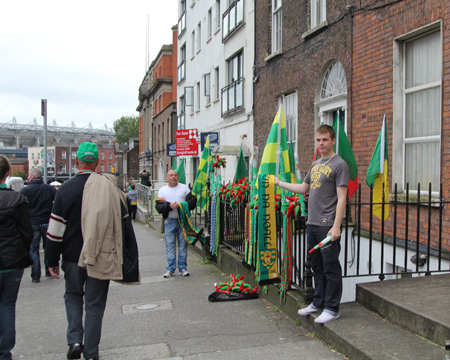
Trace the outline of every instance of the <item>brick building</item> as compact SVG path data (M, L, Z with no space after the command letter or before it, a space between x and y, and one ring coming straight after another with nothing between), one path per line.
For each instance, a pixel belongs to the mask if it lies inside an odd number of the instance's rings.
M390 202L397 185L396 216L390 215L383 225L377 218L372 218L368 207L362 209L359 229L366 230L366 237L383 233L391 242L393 237L424 244L428 242L436 249L449 250L450 213L444 207L440 223L440 206L422 204L414 209L405 206L405 192L419 201L430 194L433 202L448 198L450 192L448 166L449 157L450 92L450 2L442 0L382 1L361 1L352 5L345 1L324 1L267 0L255 3L255 51L254 86L254 145L259 147L261 156L270 127L280 103L284 104L288 139L296 144L302 178L306 174L315 150L315 129L323 122L331 125L339 110L339 118L350 140L357 161L362 203L370 201L370 191L365 182L366 173L381 129L384 113L387 119L388 147L389 154ZM397 267L396 259L391 258L383 264L387 270ZM415 265L409 262L402 264L404 271ZM369 250L362 245L361 253ZM396 256L402 258L399 250Z
M177 84L177 26L172 27L172 44L162 46L160 51L151 64L141 84L139 92L139 105L136 110L140 112L139 131L139 170L146 169L151 175L151 179L157 179L164 180L166 172L171 168L172 162L172 158L167 155L167 144L175 142L176 118Z
M255 35L257 40L255 44L254 94L254 145L258 146L260 159L267 139L268 132L278 109L279 104L283 104L285 113L288 142L293 141L294 149L298 149L298 155L302 177L306 174L315 150L314 130L323 122L330 124L338 110L349 135L351 131L351 65L351 34L352 24L351 15L344 10L347 2L339 0L327 3L326 14L320 13L321 9L312 8L311 4L316 2L282 1L261 1L255 4Z

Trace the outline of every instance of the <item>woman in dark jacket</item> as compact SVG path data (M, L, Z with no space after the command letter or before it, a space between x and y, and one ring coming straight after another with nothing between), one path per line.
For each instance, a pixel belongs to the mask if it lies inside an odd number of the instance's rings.
M29 255L30 246L33 236L33 232L28 210L28 202L24 195L6 187L5 182L11 171L11 166L8 158L0 155L0 359L8 360L12 358L11 351L15 344L15 311L17 298L20 284L25 268L31 265L32 261Z

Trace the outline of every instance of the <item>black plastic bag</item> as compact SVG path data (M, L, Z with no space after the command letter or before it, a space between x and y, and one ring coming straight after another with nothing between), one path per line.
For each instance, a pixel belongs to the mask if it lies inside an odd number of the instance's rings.
M245 300L254 299L258 298L258 294L257 292L253 293L230 293L230 294L219 292L213 292L208 296L208 300L212 302L222 302L226 301Z

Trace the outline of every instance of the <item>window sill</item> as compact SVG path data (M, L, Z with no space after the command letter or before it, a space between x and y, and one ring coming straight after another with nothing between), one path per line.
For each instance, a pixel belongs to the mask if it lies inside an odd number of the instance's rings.
M277 57L282 55L283 54L282 50L278 50L278 51L273 53L269 55L264 58L264 61L267 62Z
M408 202L405 193L397 193L397 201L395 202L394 194L389 194L389 201L393 204L397 203L398 204L408 204L411 206L417 206L418 203L421 206L425 206L438 207L442 204L438 194L434 195L432 193L431 200L428 194L419 196L416 194L412 194L410 193L408 197Z
M323 30L328 26L328 21L324 21L313 28L302 34L302 39L305 40L319 33Z

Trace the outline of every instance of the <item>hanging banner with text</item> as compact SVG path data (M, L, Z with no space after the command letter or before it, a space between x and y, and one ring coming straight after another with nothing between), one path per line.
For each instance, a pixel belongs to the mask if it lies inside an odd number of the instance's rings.
M258 180L260 185L258 189L258 242L260 270L259 281L260 286L265 285L275 282L278 277L277 256L276 221L275 200L275 187L274 183L275 177L272 175L259 175Z
M198 147L197 138L198 136L197 129L185 129L181 130L176 130L176 156L198 155Z

